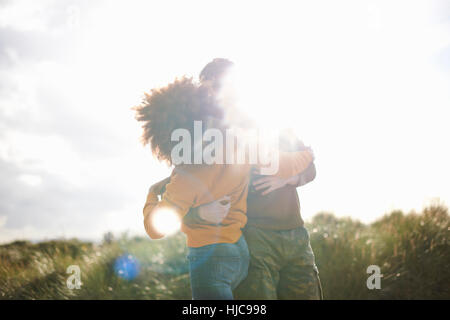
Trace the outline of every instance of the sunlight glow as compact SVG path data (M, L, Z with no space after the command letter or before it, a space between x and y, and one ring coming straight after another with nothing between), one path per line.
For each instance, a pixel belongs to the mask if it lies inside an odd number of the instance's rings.
M122 128L121 134L127 134L130 147L137 139L139 128L125 106L135 105L145 90L165 84L183 74L196 77L203 66L215 57L228 58L235 63L234 87L237 91L236 106L261 128L277 130L291 126L304 142L314 148L320 173L314 185L304 187L303 213L306 218L321 210L347 214L368 221L393 207L420 209L420 205L429 197L440 196L448 200L446 184L448 174L443 171L449 155L439 150L440 140L448 131L442 112L450 100L448 89L449 78L436 67L435 55L450 43L450 37L445 25L435 20L434 5L424 1L372 1L366 2L348 0L343 2L326 1L326 11L322 3L304 2L277 5L258 3L258 14L253 14L256 2L231 1L222 7L219 15L202 13L216 8L217 3L202 0L195 5L181 1L156 6L150 2L108 2L84 13L81 29L86 28L77 58L67 72L67 81L58 92L65 92L75 86L84 92L71 98L75 106L86 106L76 110L83 118L99 118L106 113L109 119L101 124L107 128ZM364 205L371 199L352 199L351 203L336 192L344 184L348 190L358 190L358 185L366 186L368 195L382 192L385 199L368 208ZM150 179L164 178L163 171L155 170L159 164L142 161L141 166L133 166L134 173L129 175L130 185L141 187L141 172L147 172ZM427 153L411 154L400 150L412 150L417 143L440 153L433 158L440 163L426 170L416 170L429 159ZM183 47L197 48L176 55L176 59L166 58ZM146 151L136 145L133 159L140 159ZM415 177L420 182L413 185L407 183L410 172L416 172ZM46 77L60 81L60 68L53 68L55 74ZM156 43L166 43L166 39L177 39L154 51ZM386 151L392 156L390 164L385 161ZM384 176L391 176L391 184L385 184ZM406 196L403 200L396 190L402 190ZM148 12L159 11L148 20ZM378 163L368 171L368 163ZM234 24L229 23L229 16L234 16ZM422 130L424 123L434 123Z
M128 229L136 233L144 233L140 219L123 219L130 212L140 212L149 185L170 175L171 169L155 160L150 151L139 143L141 128L130 109L139 103L145 91L164 85L183 75L191 76L196 80L201 69L215 57L227 58L235 63L237 75L234 86L238 91L236 107L251 119L240 118L242 124L251 121L266 131L289 127L315 151L318 174L314 182L299 189L303 216L306 220L323 210L369 222L394 208L419 210L430 199L437 197L450 204L450 154L445 146L450 133L448 110L450 103L450 31L449 8L445 0L241 1L236 0L160 1L101 1L77 2L67 6L56 0L30 1L6 1L0 12L0 26L13 35L2 47L4 54L0 76L4 78L0 98L0 115L5 125L0 135L0 158L11 173L11 180L27 186L26 192L42 192L43 199L55 199L49 188L54 183L60 183L69 189L64 194L67 200L54 203L55 211L76 210L69 220L62 215L49 216L47 227L23 224L0 229L1 239L13 239L24 235L36 238L58 235L96 237L104 232ZM90 214L79 197L92 192L117 201L86 228L84 221ZM157 223L171 231L179 224L176 216L168 214ZM105 201L101 196L91 203L94 211ZM50 206L43 204L41 210L46 213Z
M174 234L179 231L181 225L181 221L179 217L173 210L166 208L162 208L155 212L152 218L155 229L162 234L169 236Z

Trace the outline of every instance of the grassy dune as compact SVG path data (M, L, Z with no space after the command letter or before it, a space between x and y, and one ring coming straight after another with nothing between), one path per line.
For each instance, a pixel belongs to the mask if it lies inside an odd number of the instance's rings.
M348 218L339 218L327 213L318 213L308 225L326 299L450 299L450 221L447 208L440 206L431 206L418 213L404 214L398 210L367 226ZM125 235L118 239L98 244L69 240L62 240L37 243L18 241L0 247L0 299L191 299L187 272L185 238L179 234L168 239L160 241L151 241L144 238L130 238ZM366 284L368 276L366 270L369 265L378 265L383 275L380 290L368 290ZM68 276L65 271L69 265L79 265L81 272L81 289L68 289L66 283Z

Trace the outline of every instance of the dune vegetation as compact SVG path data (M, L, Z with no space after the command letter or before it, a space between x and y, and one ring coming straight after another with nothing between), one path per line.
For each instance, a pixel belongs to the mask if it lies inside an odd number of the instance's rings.
M400 211L394 211L369 225L347 218L338 218L329 213L319 213L307 224L320 273L325 299L450 299L450 221L447 207L440 205L426 207L422 212L405 214ZM185 238L181 233L163 240L155 241L140 237L130 237L124 234L116 239L109 234L101 243L83 242L75 239L49 241L37 243L18 241L0 246L0 299L191 299L187 266ZM370 264L379 266L382 272L381 289L368 290L366 283L368 277L367 268ZM80 267L81 289L68 289L67 282L69 276L67 269L71 264Z

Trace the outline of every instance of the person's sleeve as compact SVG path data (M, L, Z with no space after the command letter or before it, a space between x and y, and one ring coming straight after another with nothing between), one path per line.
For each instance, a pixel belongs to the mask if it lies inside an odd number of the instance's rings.
M280 138L280 150L289 152L304 151L310 148L306 147L302 140L301 140L294 134L292 130L287 130ZM296 175L292 176L292 178L297 177L295 184L292 186L298 187L306 184L310 182L315 179L316 173L316 168L313 160L305 170Z
M304 185L314 180L316 176L316 168L314 162L311 162L311 163L306 170L299 174L298 175L297 183L293 186L296 187L296 188Z
M258 164L259 173L263 175L273 175L285 179L298 175L305 171L314 160L314 156L312 150L304 145L302 141L297 138L293 133L288 130L280 135L278 150L270 152L278 152L278 167L274 171L271 166Z
M154 227L151 220L152 216L152 213L154 213L156 208L159 204L158 196L154 193L150 191L149 192L143 209L144 221L144 225L146 232L149 236L150 238L155 239L159 239L163 237L164 235L158 232Z
M282 178L288 178L297 175L301 173L308 168L308 167L313 161L313 153L309 150L303 150L305 151L287 152L280 152L279 157L279 166L278 171L275 175Z
M147 199L143 210L145 231L153 239L159 239L165 236L163 235L155 227L153 219L154 215L158 210L167 209L174 212L182 219L193 205L195 203L198 191L189 175L185 173L173 173L169 182L166 186L166 191L162 194L160 202L158 199L157 195L151 192L148 193Z

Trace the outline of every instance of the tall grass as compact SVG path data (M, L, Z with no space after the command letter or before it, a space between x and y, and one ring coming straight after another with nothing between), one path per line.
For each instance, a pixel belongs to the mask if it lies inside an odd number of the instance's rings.
M325 298L332 299L450 299L450 222L447 208L440 206L429 206L421 214L411 213L406 215L399 211L395 211L368 226L349 219L338 219L330 214L322 213L315 216L312 222L308 227L311 234L311 243L316 256L316 262L319 268ZM381 283L381 289L368 290L366 281L369 276L366 272L369 265L375 265L379 266L383 275Z
M310 232L312 246L314 250L326 299L450 299L450 221L447 208L438 205L428 207L419 214L415 213L405 214L399 211L392 212L368 226L348 218L338 218L328 213L318 213L307 226ZM34 244L29 242L19 241L0 246L0 299L191 299L187 270L185 238L181 233L165 240L151 241L145 238L123 236L119 239L98 244L69 240L52 241ZM366 271L369 265L378 265L382 271L381 289L369 290L365 284L369 275ZM68 276L65 271L69 265L78 265L81 270L81 289L68 289L66 283ZM123 277L126 271L117 265L117 259L121 257L130 262L136 273L131 277Z

